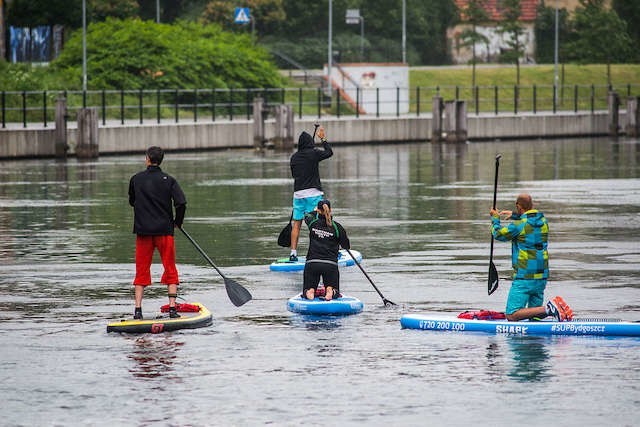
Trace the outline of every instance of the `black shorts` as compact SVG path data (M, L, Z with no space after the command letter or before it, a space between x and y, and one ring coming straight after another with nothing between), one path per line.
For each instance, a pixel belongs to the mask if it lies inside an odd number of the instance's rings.
M303 277L303 293L309 288L317 289L321 276L325 287L330 286L337 292L339 292L339 273L337 264L333 264L321 262L307 262L305 265Z

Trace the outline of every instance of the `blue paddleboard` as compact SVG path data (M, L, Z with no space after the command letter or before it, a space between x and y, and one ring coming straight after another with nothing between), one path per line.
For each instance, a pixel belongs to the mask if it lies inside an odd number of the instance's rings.
M300 294L287 300L287 308L290 312L310 315L319 315L338 316L355 314L359 313L363 310L364 304L358 298L343 295L342 297L333 299L327 302L324 298L316 298L312 300L302 298Z
M270 264L270 271L282 271L286 272L295 271L300 271L304 270L306 260L306 256L299 256L298 261L290 262L288 257L276 260L276 261ZM339 267L351 266L356 265L354 261L346 250L342 249L339 251L338 264ZM360 252L354 250L350 250L358 262L362 262L362 256Z
M522 335L584 335L607 336L640 336L640 323L636 322L621 321L613 319L575 319L571 321L561 322L553 320L527 321L489 320L463 319L451 316L439 315L404 314L400 320L402 328L413 329L445 331L464 332L483 332L497 334Z

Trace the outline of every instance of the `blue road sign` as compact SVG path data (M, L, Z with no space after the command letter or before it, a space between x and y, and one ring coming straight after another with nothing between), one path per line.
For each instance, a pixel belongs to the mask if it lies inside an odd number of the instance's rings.
M250 22L250 9L247 7L236 7L235 9L234 18L234 22L238 24L246 24Z

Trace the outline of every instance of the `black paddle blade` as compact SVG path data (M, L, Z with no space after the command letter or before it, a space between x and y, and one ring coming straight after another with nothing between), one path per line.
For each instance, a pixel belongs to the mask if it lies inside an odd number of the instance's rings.
M499 279L497 270L493 262L490 262L489 268L488 289L488 295L490 295L498 289Z
M385 298L383 298L384 305L386 306L393 305L397 305L397 304Z
M237 282L229 278L225 278L224 280L227 293L229 298L234 305L238 307L243 305L252 299L252 296L249 291Z

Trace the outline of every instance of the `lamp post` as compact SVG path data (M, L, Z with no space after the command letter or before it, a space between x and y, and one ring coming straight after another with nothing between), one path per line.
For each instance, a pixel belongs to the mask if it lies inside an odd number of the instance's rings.
M402 0L402 62L406 64L406 0Z
M156 23L160 23L160 0L156 0Z
M328 21L328 77L327 94L331 97L332 87L331 81L332 65L332 55L333 57L332 48L332 0L329 0Z
M554 85L555 93L557 94L558 82L558 56L559 34L559 23L558 0L555 0L555 29L554 52ZM555 107L557 108L557 95L554 98Z
M87 76L86 43L86 0L82 0L82 24L83 28L82 47L82 87L83 91L87 91Z
M360 48L361 52L361 60L364 61L364 17L360 13L360 9L347 9L345 19L346 24L360 24L360 30L361 44Z

